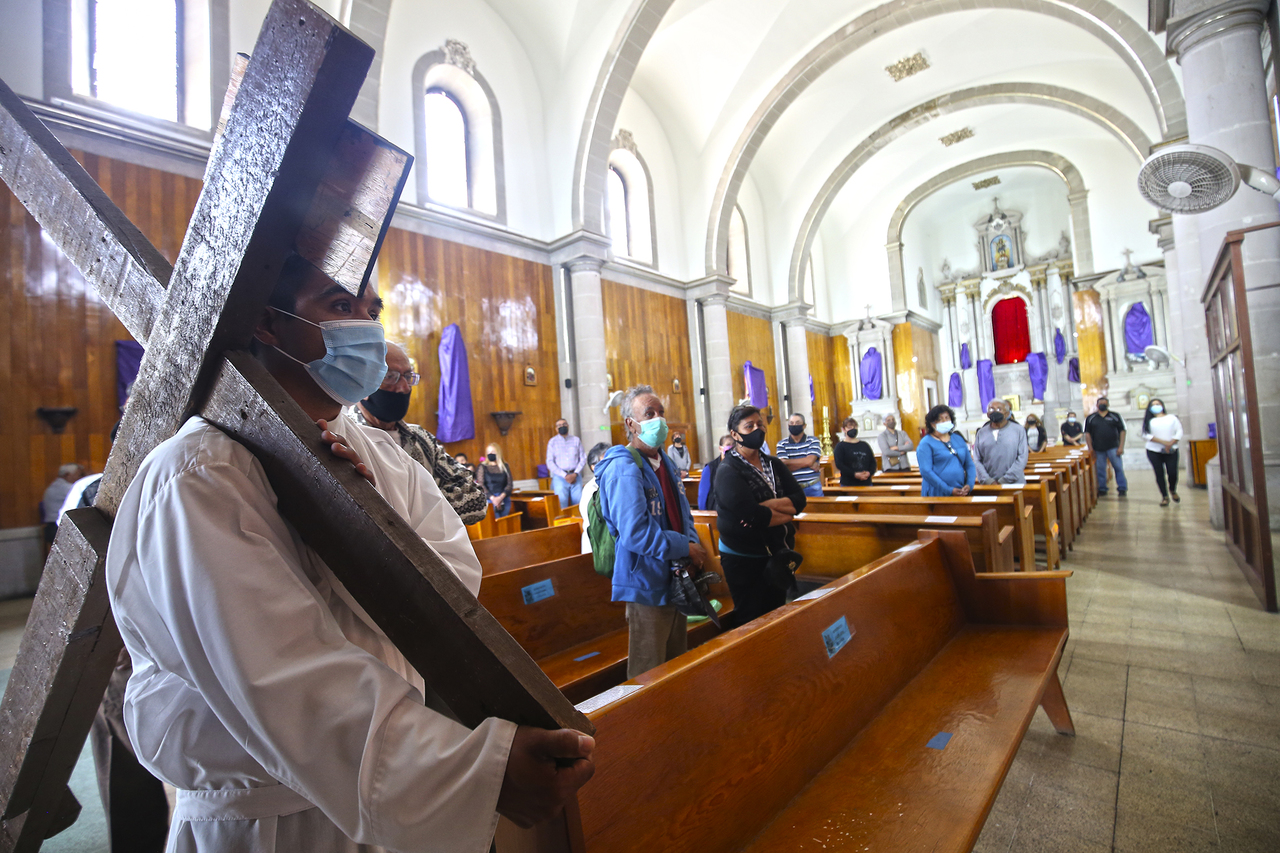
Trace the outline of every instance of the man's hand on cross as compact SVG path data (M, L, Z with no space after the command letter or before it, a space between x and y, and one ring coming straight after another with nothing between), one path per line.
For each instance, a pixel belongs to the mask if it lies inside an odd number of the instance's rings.
M512 742L506 770L497 805L498 812L523 828L528 828L558 815L568 799L593 776L595 768L591 759L595 746L594 738L569 728L551 731L520 725Z
M373 485L376 486L376 481L374 476L360 458L357 453L348 446L345 438L331 431L325 419L318 419L315 424L322 430L321 435L322 439L330 444L330 449L334 456L351 462L354 468Z

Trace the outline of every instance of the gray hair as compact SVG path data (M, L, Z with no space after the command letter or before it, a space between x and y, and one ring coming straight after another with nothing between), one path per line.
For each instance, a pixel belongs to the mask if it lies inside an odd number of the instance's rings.
M656 396L656 393L652 387L648 385L636 385L627 389L619 405L619 409L624 419L624 424L626 416L634 418L634 405L637 399L643 396L652 395ZM632 433L631 429L625 429L629 437Z
M801 425L807 425L807 421L804 415L798 412L792 412L789 418L799 418L801 421Z
M73 463L62 464L58 470L58 476L63 477L74 474L79 475L83 473L83 468L79 464Z

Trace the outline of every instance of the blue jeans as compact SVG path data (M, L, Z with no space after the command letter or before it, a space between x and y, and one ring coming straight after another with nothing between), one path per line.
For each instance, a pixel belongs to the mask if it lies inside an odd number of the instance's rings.
M565 478L558 476L552 476L552 488L558 497L562 508L577 505L580 501L583 485L581 474L573 484L569 484Z
M803 486L803 492L808 497L823 497L824 495L822 485L820 481L815 481Z
M1118 491L1123 492L1127 491L1127 481L1124 471L1122 459L1117 448L1096 452L1097 483L1099 496L1107 493L1107 463L1110 463L1115 473L1116 482Z

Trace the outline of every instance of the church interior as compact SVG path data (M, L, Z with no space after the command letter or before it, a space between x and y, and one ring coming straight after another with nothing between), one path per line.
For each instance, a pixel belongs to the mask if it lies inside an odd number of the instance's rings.
M873 448L890 418L917 444L936 405L952 409L956 433L971 443L994 401L1007 401L1017 428L1034 416L1050 441L1030 458L1010 541L973 545L978 571L1065 572L1066 638L1056 670L1075 735L1032 703L989 799L969 815L922 818L973 822L959 848L977 851L1280 851L1280 635L1270 533L1280 521L1280 227L1280 68L1280 3L1250 0L311 0L375 52L349 118L414 159L383 232L369 282L385 304L380 321L420 374L404 416L474 463L496 446L514 481L514 518L486 518L472 538L582 523L584 511L550 500L547 444L561 418L584 447L627 443L620 392L649 384L691 454L695 512L698 470L716 457L731 409L744 402L762 409L767 447L779 448L796 413L830 458L850 419ZM0 5L0 77L170 264L177 263L205 185L229 86L255 48L270 0L4 0ZM0 386L10 414L0 426L0 675L8 682L48 552L42 497L68 464L103 473L144 348L19 195L0 185ZM87 747L70 777L81 817L40 849L87 853L112 849ZM1127 424L1123 479L1110 483L1105 461L1063 446L1063 429L1097 413L1100 398ZM1180 492L1162 502L1141 430L1153 400L1180 421ZM610 782L604 770L581 791L584 837L564 849L610 851L586 793ZM815 837L787 845L774 824L720 850L826 849ZM455 348L461 344L471 429L455 430ZM1209 191L1185 170L1216 163L1219 201L1190 206ZM505 824L498 829L498 853L536 849ZM846 551L827 603L864 567ZM3 157L12 127L0 120L0 178L12 178ZM884 477L918 497L920 479ZM800 799L826 758L796 781ZM906 834L887 849L927 850ZM678 835L643 849L686 849ZM595 682L575 703L623 682ZM692 651L688 668L715 662ZM831 801L832 816L860 805Z

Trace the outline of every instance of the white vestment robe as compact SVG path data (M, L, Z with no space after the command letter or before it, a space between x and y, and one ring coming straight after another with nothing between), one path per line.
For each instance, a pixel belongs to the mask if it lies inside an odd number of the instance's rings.
M198 416L149 454L119 507L108 550L107 573L111 604L134 665L125 700L125 720L138 757L152 773L180 790L167 848L178 853L297 851L331 853L384 848L399 851L488 851L497 821L496 804L516 726L491 718L472 731L424 705L422 680L276 508L276 497L257 459L245 448ZM378 491L476 593L482 572L463 525L428 473L383 432L343 422L341 432L375 475Z

